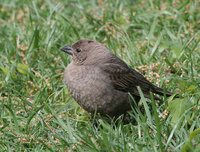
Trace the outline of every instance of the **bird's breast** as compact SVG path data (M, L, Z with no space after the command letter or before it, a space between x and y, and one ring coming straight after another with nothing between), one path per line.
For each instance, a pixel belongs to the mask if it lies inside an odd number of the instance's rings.
M108 75L103 72L100 68L91 66L77 66L69 65L66 69L64 75L64 81L75 100L86 110L90 112L93 112L97 110L101 113L107 113L107 114L111 113L121 106L126 100L127 102L128 94L114 89L114 88L111 83Z
M101 70L92 66L74 66L70 65L66 68L64 76L64 81L65 83L68 87L73 96L76 100L81 100L81 102L95 100L99 98L104 92L109 90L111 86L109 86L109 80L107 77L107 75L103 74Z

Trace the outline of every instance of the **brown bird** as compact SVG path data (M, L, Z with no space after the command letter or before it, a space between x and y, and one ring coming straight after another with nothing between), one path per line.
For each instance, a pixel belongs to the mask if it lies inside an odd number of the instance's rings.
M75 100L87 111L91 113L95 113L95 112L112 117L116 117L127 112L127 111L131 110L131 106L129 97L129 93L134 97L136 101L140 101L140 96L138 90L138 85L140 87L143 93L146 98L150 98L150 92L161 95L171 96L173 94L169 92L164 92L164 90L154 85L150 82L142 75L133 69L127 66L127 64L109 51L105 46L98 42L90 40L79 40L79 41L70 46L64 46L61 50L67 53L72 56L72 61L65 70L64 75L64 81L72 95ZM156 95L154 99L157 99Z

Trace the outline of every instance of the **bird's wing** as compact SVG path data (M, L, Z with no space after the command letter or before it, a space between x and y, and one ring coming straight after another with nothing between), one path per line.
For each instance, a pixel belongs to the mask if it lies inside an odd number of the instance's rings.
M149 98L149 93L151 92L161 94L163 95L164 93L163 89L160 88L155 86L145 78L145 77L135 70L128 67L125 62L124 62L120 59L114 56L105 62L101 65L101 69L108 74L112 84L113 85L115 89L122 91L129 92L134 95L139 96L138 89L137 91L137 86L139 86L143 92L144 95Z

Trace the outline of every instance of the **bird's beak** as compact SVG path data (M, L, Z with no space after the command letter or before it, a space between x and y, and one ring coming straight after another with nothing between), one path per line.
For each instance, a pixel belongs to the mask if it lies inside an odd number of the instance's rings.
M67 46L65 46L59 49L62 51L69 54L69 55L73 55L73 48L69 46L65 45Z

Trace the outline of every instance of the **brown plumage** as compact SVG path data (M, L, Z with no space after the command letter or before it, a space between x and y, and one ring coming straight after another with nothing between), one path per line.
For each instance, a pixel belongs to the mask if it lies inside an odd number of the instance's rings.
M97 112L103 115L107 115L111 117L118 116L127 112L131 107L128 94L129 92L135 99L137 102L140 98L138 91L137 86L139 86L143 92L144 96L148 98L150 97L150 92L161 95L171 96L172 94L169 92L164 92L164 90L156 86L151 83L142 75L133 69L127 66L127 64L116 56L111 53L104 45L95 41L87 40L81 40L70 46L64 46L61 50L71 55L72 57L72 61L65 70L64 77L64 82L68 87L72 95L77 102L88 112L93 113Z

